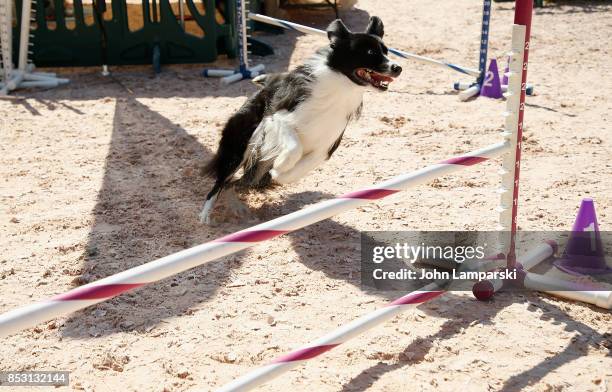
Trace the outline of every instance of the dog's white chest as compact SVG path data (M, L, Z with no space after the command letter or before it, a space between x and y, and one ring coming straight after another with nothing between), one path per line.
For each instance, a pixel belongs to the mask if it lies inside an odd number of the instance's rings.
M298 106L292 114L292 121L305 153L324 149L328 150L340 136L345 129L350 119L359 109L362 103L363 95L363 88L355 84L342 74L330 70L326 70L319 73L311 91L311 96Z

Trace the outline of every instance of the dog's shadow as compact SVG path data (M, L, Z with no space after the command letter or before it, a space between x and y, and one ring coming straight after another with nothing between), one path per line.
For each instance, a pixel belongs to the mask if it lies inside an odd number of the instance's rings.
M287 234L291 242L291 247L297 257L295 261L300 263L312 270L321 271L332 280L343 280L360 286L360 232L354 228L337 222L332 218L330 218ZM258 209L254 211L260 220L267 220L296 211L320 201L332 199L338 195L317 191L307 191L288 195L279 201L267 203Z
M196 215L209 185L199 174L198 165L210 158L212 152L206 148L192 135L134 98L119 98L117 102L113 122L113 131L105 166L105 173L94 211L94 219L80 269L75 272L75 286L100 279L220 236L222 231L200 225ZM66 336L86 338L153 326L166 318L182 314L195 304L211 298L219 286L227 280L230 270L226 265L228 259L219 259L195 269L74 314L64 324L61 333Z
M121 98L117 100L113 123L113 131L106 162L104 178L93 213L94 219L80 268L73 272L75 286L86 284L195 245L203 243L254 224L231 221L212 227L200 224L197 216L206 192L212 186L211 181L200 176L198 167L210 158L212 153L184 129L170 121L135 98ZM241 263L243 252L210 262L162 281L78 312L68 318L60 330L61 335L85 339L123 331L144 330L154 327L167 318L181 315L214 297L217 291L229 282L232 269ZM338 261L334 250L341 242L334 238L348 238L358 250L359 233L354 229L329 220L289 235L299 260L314 269L320 269L334 279L347 279L349 271L358 271L359 252L349 262L346 254ZM278 217L332 196L319 192L306 192L287 196L278 202L267 204L255 211L261 221ZM303 244L307 238L321 247L322 258L314 259L308 256ZM321 230L329 234L322 237Z

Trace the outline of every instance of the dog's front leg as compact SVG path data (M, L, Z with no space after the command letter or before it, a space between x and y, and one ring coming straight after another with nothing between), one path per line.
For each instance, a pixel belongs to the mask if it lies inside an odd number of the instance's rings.
M301 142L295 131L291 127L286 124L281 124L278 130L277 138L278 136L277 144L280 150L279 155L274 159L272 171L278 174L291 170L302 157L303 151Z
M328 154L314 151L306 155L300 160L295 165L291 170L283 173L278 173L270 171L273 180L280 184L285 184L295 182L300 179L313 169L322 163L327 159L327 155Z

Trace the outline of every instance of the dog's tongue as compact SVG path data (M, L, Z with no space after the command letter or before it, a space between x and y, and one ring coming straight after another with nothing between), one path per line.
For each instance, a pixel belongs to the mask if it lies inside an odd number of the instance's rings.
M393 80L393 78L379 73L373 72L370 75L372 78L373 79L379 82L384 82L382 81L388 82L392 82Z

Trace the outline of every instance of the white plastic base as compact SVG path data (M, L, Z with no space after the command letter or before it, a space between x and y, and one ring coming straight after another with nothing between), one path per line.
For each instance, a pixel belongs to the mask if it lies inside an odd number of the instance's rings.
M474 85L474 83L460 82L455 82L453 86L454 89L462 91L466 90L470 88ZM527 86L526 91L527 95L533 95L534 93L534 88L532 84L528 83ZM508 91L508 85L503 85L502 83L501 88L504 93Z
M36 87L51 88L59 86L59 85L69 83L69 79L55 77L55 74L34 72L29 71L25 72L17 70L13 70L11 79L4 83L0 83L0 95L6 95L11 91L21 88L31 88ZM27 68L32 69L32 66Z
M204 76L209 77L225 77L231 75L232 75L236 72L234 70L214 69L209 69L205 70Z
M462 101L466 101L471 98L479 94L480 90L480 85L476 84L464 90L459 93L459 99Z
M247 77L253 78L261 74L265 67L263 64L261 64L248 68L248 76L239 70L210 69L205 70L202 74L206 77L221 77L221 84L225 86L242 80Z
M587 303L606 309L612 309L612 291L606 291L584 290L590 288L585 285L574 282L533 273L527 273L524 282L525 287L531 289L541 291L559 297Z

